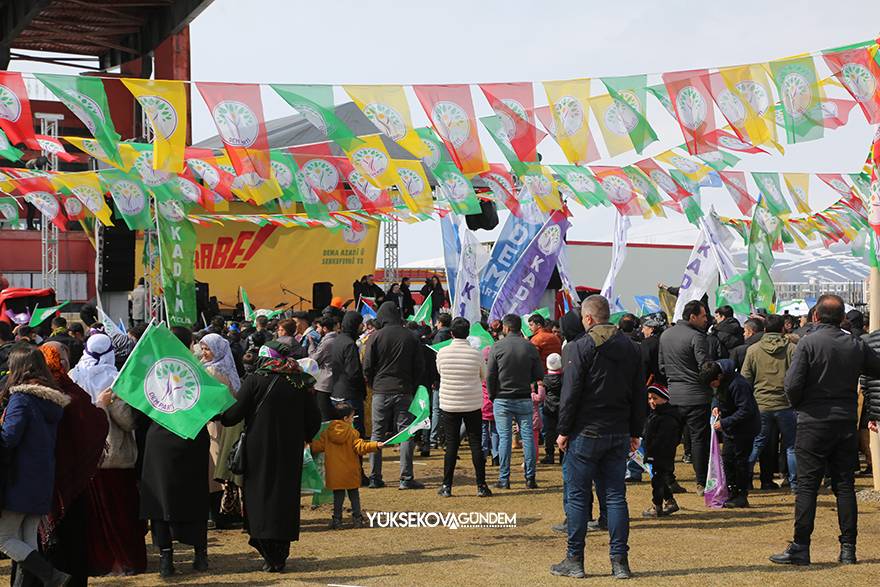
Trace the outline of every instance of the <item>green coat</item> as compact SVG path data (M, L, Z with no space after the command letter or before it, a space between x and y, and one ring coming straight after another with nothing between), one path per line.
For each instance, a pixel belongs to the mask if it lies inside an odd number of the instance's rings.
M753 385L755 398L761 412L771 412L791 408L784 391L784 377L791 363L796 345L788 340L786 336L780 333L765 333L761 340L749 347L746 353L741 373Z

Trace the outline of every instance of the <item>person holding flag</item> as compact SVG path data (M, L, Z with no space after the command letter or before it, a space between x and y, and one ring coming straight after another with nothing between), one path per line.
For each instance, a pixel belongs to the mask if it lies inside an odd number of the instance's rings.
M403 430L412 422L413 416L408 410L413 398L424 364L417 336L402 325L399 308L391 301L382 303L377 313L376 321L378 330L367 339L363 367L367 383L373 390L371 411L372 425L371 441L385 441L387 436ZM400 444L400 475L399 490L423 489L424 485L413 478L413 442L408 439ZM382 476L382 453L378 452L371 455L370 488L380 488L385 486Z

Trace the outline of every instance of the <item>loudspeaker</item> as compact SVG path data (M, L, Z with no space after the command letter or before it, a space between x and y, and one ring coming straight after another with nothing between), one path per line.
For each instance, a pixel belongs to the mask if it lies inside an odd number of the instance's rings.
M102 273L101 277L102 291L107 292L126 292L133 289L135 277L135 231L130 230L121 222L114 226L102 228Z
M195 283L196 289L196 299L197 311L200 317L202 313L208 314L209 304L209 287L208 283L196 281Z
M465 217L468 228L472 230L476 230L480 229L491 230L495 228L499 222L496 205L493 201L481 200L480 203L481 212L477 214L466 215Z
M330 305L332 298L332 290L333 284L329 282L315 282L313 285L312 294L313 308L318 311L320 311Z

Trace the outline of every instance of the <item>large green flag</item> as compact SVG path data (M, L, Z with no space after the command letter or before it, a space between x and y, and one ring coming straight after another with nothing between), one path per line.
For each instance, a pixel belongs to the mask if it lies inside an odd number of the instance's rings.
M65 301L53 307L43 308L35 307L28 325L31 327L37 327L49 318L53 317L56 312L68 304L70 301Z
M477 337L480 341L480 350L484 349L485 347L493 345L495 342L490 333L479 323L472 323L469 330L469 337ZM431 349L437 352L443 348L450 345L453 339L449 339L432 345L428 345Z
M731 306L737 314L747 314L751 311L750 302L751 297L750 286L752 281L753 273L748 271L743 272L743 273L736 275L729 280L719 285L716 291L716 307L727 305Z
M336 114L334 108L333 85L287 85L271 84L272 89L283 99L300 113L303 117L323 134L347 150L363 143Z
M210 376L192 354L166 326L151 323L128 358L111 387L114 393L127 403L170 431L185 439L194 439L211 419L236 402L226 386Z
M172 200L156 203L161 273L164 297L168 321L171 326L182 326L191 329L198 319L195 282L194 259L197 241L194 227L188 218L184 203Z
M82 122L95 138L106 155L115 163L121 166L122 161L117 147L121 136L115 132L102 79L88 76L74 76L50 74L33 74L41 82Z
M425 323L430 324L431 318L433 311L433 304L432 295L426 296L417 313L413 316L411 320L417 323Z
M99 172L99 177L106 191L109 191L118 212L131 230L144 230L153 227L153 219L150 213L150 204L147 190L140 178L134 173L127 173L114 169L107 169Z
M0 200L0 219L15 225L17 225L19 221L19 209L18 204L15 198L7 197L2 197Z
M647 145L657 141L657 135L645 118L647 89L646 84L647 76L643 74L633 76L606 78L601 78L615 104L620 121L628 133L636 151L641 154Z
M431 422L431 418L430 403L427 390L424 386L419 386L408 410L414 417L413 422L385 442L385 445L399 444L408 441L417 431L430 428Z
M245 320L252 323L255 317L255 313L253 308L250 303L246 291L244 287L240 287L241 300L243 305L244 315Z
M523 314L521 317L521 331L524 337L528 338L533 335L528 325L528 321L529 317L535 314L539 314L546 320L550 320L550 310L546 307L542 307L544 308L539 308L534 311L527 314Z

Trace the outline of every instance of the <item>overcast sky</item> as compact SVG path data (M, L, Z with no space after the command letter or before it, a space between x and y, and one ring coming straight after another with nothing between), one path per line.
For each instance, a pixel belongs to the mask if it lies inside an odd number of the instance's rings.
M444 0L440 2L337 0L330 2L291 2L287 0L216 0L191 24L192 79L212 81L311 83L466 83L545 80L639 74L759 62L876 37L880 20L880 3L876 0L798 1L773 2L750 0L722 3L675 0L629 0L625 2L486 0ZM857 108L845 128L826 132L825 140L787 147L786 156L747 155L736 169L749 171L859 172L873 133ZM400 226L400 263L441 256L438 222ZM635 221L630 241L692 243L695 233L682 219ZM575 203L570 240L609 240L613 209L586 211ZM651 156L683 141L679 128L653 98L649 98L648 118L661 137L646 153ZM217 134L204 104L196 94L193 100L193 141ZM704 190L704 207L713 203L723 215L737 212L725 190L709 189ZM291 115L294 111L265 87L263 95L266 118ZM549 136L540 147L545 163L565 162L561 152ZM811 198L814 209L831 203L833 192L813 182ZM427 125L426 116L408 89L415 125ZM479 89L473 94L478 117L492 113ZM480 138L491 161L503 160L485 132ZM595 163L628 164L642 157L632 154ZM541 85L534 86L537 105L547 104ZM15 63L15 69L34 70L34 63ZM348 100L346 94L337 89L337 103ZM659 75L649 75L648 83L659 83ZM495 233L478 232L483 241Z

